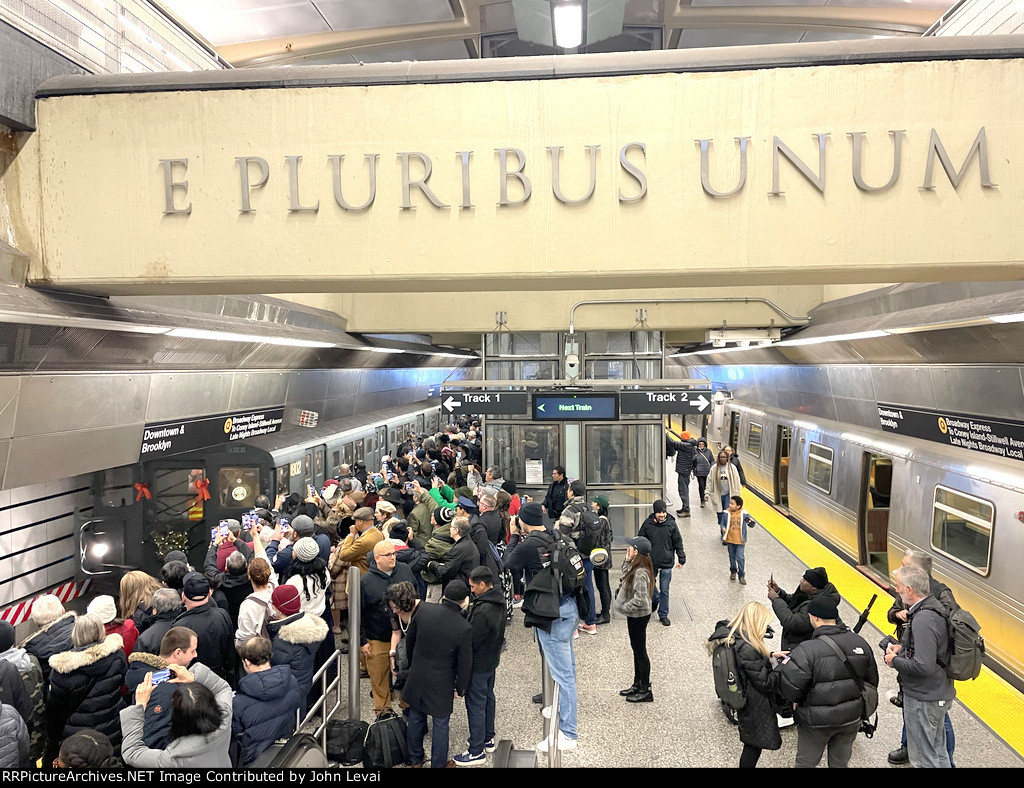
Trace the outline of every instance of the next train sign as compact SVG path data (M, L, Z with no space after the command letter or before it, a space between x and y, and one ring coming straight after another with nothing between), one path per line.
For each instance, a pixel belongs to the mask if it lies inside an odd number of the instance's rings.
M1010 420L995 420L983 417L931 410L910 408L877 402L880 426L885 431L936 442L956 447L1017 460L1024 460L1024 423Z

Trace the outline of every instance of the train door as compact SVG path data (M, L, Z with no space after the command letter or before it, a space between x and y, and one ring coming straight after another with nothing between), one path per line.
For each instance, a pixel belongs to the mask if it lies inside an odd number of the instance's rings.
M415 428L417 435L424 433L425 429L425 415L421 413L416 416L416 424Z
M730 414L730 425L729 430L728 445L732 447L735 453L739 448L739 443L740 415L737 411Z
M147 462L144 467L144 483L148 485L151 498L145 501L145 532L140 540L152 544L156 552L141 563L144 568L159 567L163 555L172 550L182 550L188 554L194 565L202 565L201 556L196 563L197 550L209 543L210 533L207 529L210 522L215 526L219 522L211 512L215 505L205 464L201 461L166 460Z
M387 426L380 426L376 428L376 440L379 450L379 455L375 461L379 463L380 457L385 454L389 454L397 449L400 441L395 442L390 445L387 444L388 430ZM392 459L398 459L393 454Z
M777 434L775 458L775 483L774 488L776 505L788 512L788 476L790 457L790 448L792 432L790 427L780 425L777 429Z
M893 464L891 458L866 451L863 456L863 464L861 498L861 564L880 578L887 581L889 576L888 553L888 530L892 484Z
M322 490L326 479L327 458L326 455L326 445L323 444L312 449L313 455L313 481L311 482L317 490Z

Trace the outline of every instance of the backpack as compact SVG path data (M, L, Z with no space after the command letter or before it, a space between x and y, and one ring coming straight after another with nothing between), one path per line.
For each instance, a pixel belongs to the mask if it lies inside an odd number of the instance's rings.
M368 728L363 743L363 768L374 770L402 765L408 762L407 736L407 725L404 719L395 715L393 711L385 709Z
M712 654L712 667L715 689L717 695L724 705L730 709L737 710L743 709L747 703L740 678L740 674L733 645L724 642L716 646Z
M578 525L579 537L576 541L581 555L588 556L595 549L602 546L601 541L603 530L603 526L599 517L592 509L588 509L581 514Z
M980 625L972 614L962 608L946 617L950 640L950 660L946 668L947 676L951 679L961 681L974 680L980 675L985 648L984 639L980 634Z
M344 721L334 720L327 723L327 756L332 761L338 762L343 766L350 767L363 761L364 753L363 742L369 727L367 723L361 720L349 719Z
M599 518L600 522L600 531L595 549L600 548L611 551L613 540L613 531L608 518L604 516Z
M584 586L585 570L580 552L571 540L567 540L559 533L555 531L551 562L556 569L557 575L561 581L562 593L572 593Z

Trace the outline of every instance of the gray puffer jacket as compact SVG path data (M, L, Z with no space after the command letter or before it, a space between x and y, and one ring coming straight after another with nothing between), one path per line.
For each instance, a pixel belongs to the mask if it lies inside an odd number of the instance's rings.
M28 730L22 717L14 707L0 702L0 768L19 768L28 765L29 741Z

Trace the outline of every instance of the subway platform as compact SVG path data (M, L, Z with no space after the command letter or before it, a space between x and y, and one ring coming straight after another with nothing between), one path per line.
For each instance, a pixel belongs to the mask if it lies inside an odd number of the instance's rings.
M582 633L575 642L578 682L579 747L562 755L562 767L737 767L742 746L736 728L727 720L715 695L706 641L717 621L732 617L746 601L757 600L768 604L766 585L771 574L782 588L793 591L807 566L765 526L750 529L746 554L747 586L729 580L728 559L712 508L698 508L696 484L691 489L692 517L678 521L687 557L687 565L674 571L670 594L670 627L661 626L654 617L647 633L655 703L629 705L617 692L632 683L632 659L624 617L617 614L594 635ZM519 610L507 630L508 644L496 676L496 739L511 739L517 749L531 748L543 737L543 718L530 697L540 691L540 660L532 630L526 629ZM958 767L1022 767L1024 760L958 700L950 712L956 736L955 762ZM886 698L896 690L896 672L886 667L877 649L880 679L877 733L871 741L859 735L852 754L851 767L888 767L887 754L900 745L901 713ZM798 731L792 726L782 730L782 749L763 752L758 767L793 767ZM450 726L450 757L465 750L469 727L463 702L457 699ZM890 604L884 592L879 595L870 620L860 634L873 646L891 629L881 630L872 623L883 617ZM751 493L745 495L745 506L759 522L781 517ZM844 599L839 613L850 626L861 613L849 603L842 576L836 579L831 576ZM362 718L373 719L368 680L363 680ZM611 584L615 591L624 552L615 550ZM772 620L777 633L772 648L779 649L779 622ZM546 756L539 756L538 765L547 766ZM424 749L429 759L429 734ZM492 755L483 766L492 766Z

